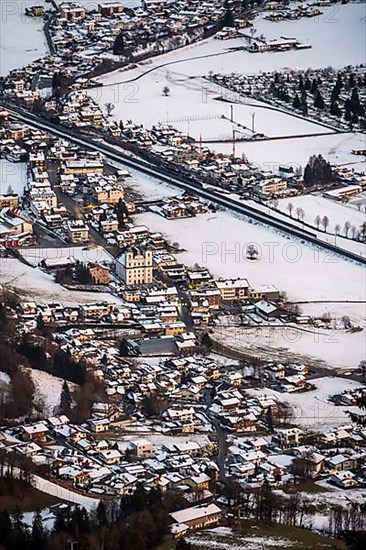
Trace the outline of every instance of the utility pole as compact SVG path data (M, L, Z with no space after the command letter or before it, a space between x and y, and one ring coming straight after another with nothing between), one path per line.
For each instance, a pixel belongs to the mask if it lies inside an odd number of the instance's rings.
M255 112L253 112L252 114L251 112L252 124L252 134L254 135L255 119Z
M235 140L235 136L236 132L234 128L233 131L233 148L232 155L233 153L233 158L235 158L236 147Z
M230 114L231 112L230 117L231 122L232 122L234 121L233 116L233 105L230 105Z

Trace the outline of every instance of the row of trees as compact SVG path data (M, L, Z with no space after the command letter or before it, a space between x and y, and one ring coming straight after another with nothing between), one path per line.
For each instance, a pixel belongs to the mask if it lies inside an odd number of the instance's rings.
M157 489L151 489L148 493L142 486L137 488L133 495L122 497L121 502L113 501L106 502L101 501L95 510L89 513L85 508L69 507L58 509L52 530L48 531L45 527L40 512L35 512L31 529L25 524L23 516L19 510L12 517L5 511L0 512L0 546L6 550L22 548L24 550L54 550L62 548L78 548L78 550L146 550L157 547L169 531L169 512L175 509L179 500L173 493L164 495ZM180 545L180 548L189 548L189 546Z
M57 283L64 284L70 284L74 283L85 284L93 284L93 279L90 273L90 271L87 265L77 260L74 266L69 265L62 269L57 270L55 280Z
M37 393L29 371L26 367L44 371L65 380L60 396L60 401L56 411L66 414L75 422L81 422L91 417L91 405L97 400L105 400L105 384L94 376L85 363L74 361L69 354L53 343L51 334L46 331L46 337L42 331L37 331L34 335L24 332L19 343L17 328L8 316L5 305L0 305L0 344L1 370L10 376L10 383L0 385L0 420L5 420L45 413L44 404ZM74 382L77 386L72 393L66 381Z
M326 94L325 87L320 76L310 79L308 75L300 75L297 84L296 88L291 88L290 75L283 76L278 73L275 73L273 82L271 84L271 93L279 99L288 103L292 103L293 108L301 112L306 117L308 113L308 100L311 99L314 107L320 111L328 110L331 115L338 117L344 116L345 120L353 124L359 123L359 119L365 117L365 106L360 100L359 93L359 89L366 87L366 75L357 77L352 72L347 78L339 72L335 83L330 94ZM349 94L347 98L344 98L345 94ZM327 84L327 75L324 83Z
M343 226L343 230L338 222L334 227L334 231L335 235L340 236L343 232L343 236L347 238L351 237L353 239L360 238L364 238L366 234L366 222L361 225L361 229L359 231L356 226L348 221L346 221ZM305 217L305 212L300 206L295 209L293 203L289 202L287 206L287 211L292 219L294 213L296 214L296 218L301 221L304 221ZM325 232L327 232L330 224L329 218L325 214L322 218L318 213L313 221L315 225L318 230L322 227Z
M16 350L13 339L14 331L14 325L7 315L5 305L0 305L0 345L1 371L7 373L10 379L10 383L0 385L0 420L10 419L28 415L32 410L35 398L35 387L28 371L22 368L28 366L27 362Z

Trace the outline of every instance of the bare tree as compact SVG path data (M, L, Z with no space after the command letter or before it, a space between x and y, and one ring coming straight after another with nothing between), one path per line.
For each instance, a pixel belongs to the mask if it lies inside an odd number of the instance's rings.
M355 225L352 225L351 228L351 234L353 239L355 239L356 233L357 233L357 229Z
M349 221L346 221L344 224L344 233L346 237L347 239L348 237L349 231L351 227L351 225Z
M329 218L326 216L325 215L322 219L322 224L325 232L327 232L327 229L329 225Z
M287 206L287 209L289 213L290 217L292 217L292 213L294 208L293 204L290 201Z
M257 248L252 244L249 244L247 248L246 255L248 259L253 260L257 259L259 253Z
M109 102L105 103L105 108L107 112L107 115L108 117L111 116L112 111L115 109L115 105L113 103Z
M334 228L335 234L338 236L340 232L341 228L339 224L336 224Z
M318 214L315 219L315 223L318 230L321 222L321 218Z
M297 218L302 221L303 221L304 217L305 217L305 213L303 209L300 207L299 206L296 210Z

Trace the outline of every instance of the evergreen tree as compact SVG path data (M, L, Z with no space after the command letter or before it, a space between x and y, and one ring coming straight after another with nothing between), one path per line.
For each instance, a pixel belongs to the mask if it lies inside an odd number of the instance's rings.
M234 17L233 16L232 12L229 7L226 12L224 17L223 22L224 27L234 27L235 25Z
M358 91L357 87L353 88L350 99L350 103L348 104L350 107L350 109L353 113L358 114L359 114L360 108L360 103Z
M0 510L0 543L3 543L10 532L12 528L12 523L11 519L7 510Z
M320 91L317 91L314 101L314 107L318 109L323 110L325 105L324 106L324 101Z
M38 510L34 515L33 519L32 528L32 549L37 550L44 550L47 546L46 539L43 526L43 522L42 517Z
M346 107L344 115L345 120L350 122L352 117L352 114L350 109Z
M314 78L312 82L311 88L310 91L314 96L318 91L318 84L316 79Z
M301 102L299 97L297 93L296 92L293 102L293 108L298 110L301 109Z
M98 505L96 511L97 522L99 526L102 526L107 524L107 513L105 503L101 500L100 500Z
M331 97L331 102L335 102L339 99L339 95L340 91L336 84L332 90Z
M61 392L60 402L60 406L59 408L61 413L67 415L69 415L71 409L72 401L72 400L70 392L69 387L66 380L64 380Z
M334 116L340 117L341 115L341 111L336 101L335 101L331 103L330 108L330 114Z
M123 32L121 31L116 37L114 42L113 49L113 53L116 55L122 55L124 52L124 43Z
M354 73L351 73L349 79L348 83L349 87L350 88L354 88L356 85L356 81Z
M300 75L299 80L299 85L298 87L300 92L304 92L305 90L304 81L302 75Z

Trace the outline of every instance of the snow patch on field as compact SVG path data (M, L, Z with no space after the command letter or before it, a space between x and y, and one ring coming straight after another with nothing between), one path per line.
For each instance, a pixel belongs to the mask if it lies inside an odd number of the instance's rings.
M218 528L202 531L186 537L186 541L193 543L195 548L200 549L210 548L220 550L263 550L281 547L285 547L291 545L291 541L283 538L266 537L266 536L245 535L231 531L232 529L224 527L218 527Z
M318 214L320 217L327 216L330 222L328 231L334 232L334 225L339 224L341 229L340 233L343 235L344 223L348 221L356 226L357 230L360 230L360 226L366 221L365 212L358 211L354 207L331 200L321 196L322 195L311 195L292 197L279 200L278 205L278 209L288 214L287 207L289 203L293 203L294 209L293 216L296 217L296 208L301 207L305 213L304 222L315 226L315 219ZM351 231L348 235L351 236Z
M12 69L24 67L35 60L44 56L48 51L45 35L43 29L44 23L42 18L33 18L25 16L25 8L30 7L36 3L32 0L2 0L0 3L0 34L1 38L0 47L0 75L4 76L9 73Z
M320 431L324 431L350 421L346 411L360 412L360 408L353 406L342 407L333 405L328 399L332 395L365 386L355 381L336 377L326 377L313 380L312 383L316 386L315 390L306 392L287 394L289 393L280 393L270 389L252 389L246 390L252 395L265 394L274 395L278 400L291 406L294 413L293 423L298 426L311 428Z
M0 194L4 194L8 192L8 187L11 186L14 193L16 193L21 197L23 194L27 181L27 167L26 163L14 163L9 161L5 159L0 159Z
M89 511L93 509L98 505L99 499L95 498L96 499L92 498L79 494L57 484L43 478L35 474L32 478L32 485L38 490L66 501L83 506Z
M37 393L44 398L46 408L51 415L55 413L55 408L59 406L62 387L64 381L63 379L43 371L27 368L26 370L30 375L35 385ZM71 394L76 387L76 384L67 381Z
M327 330L309 329L305 331L294 327L284 326L271 327L267 326L263 327L259 326L251 329L230 327L215 329L214 338L223 344L250 355L257 355L265 359L270 359L279 361L308 362L311 366L321 362L324 367L333 369L344 368L355 369L366 356L365 330L354 332L333 329Z
M43 303L49 301L59 301L65 305L75 306L83 303L87 303L107 301L119 304L122 303L120 299L108 293L71 291L54 282L53 276L48 274L37 268L33 268L22 263L16 259L8 258L1 258L0 283L20 296L20 298L34 300Z

